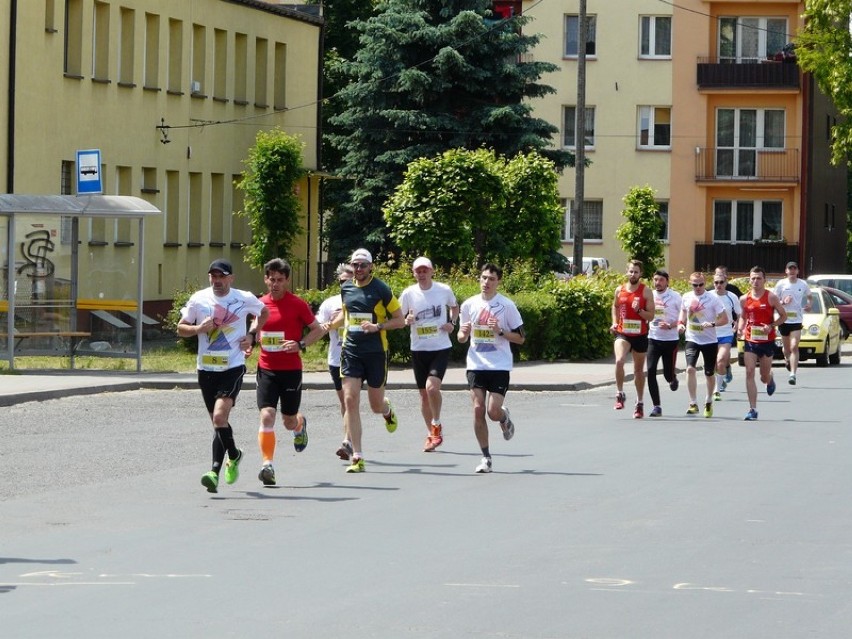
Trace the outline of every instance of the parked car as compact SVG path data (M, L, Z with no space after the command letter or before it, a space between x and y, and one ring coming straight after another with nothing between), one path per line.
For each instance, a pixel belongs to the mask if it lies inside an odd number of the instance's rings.
M824 274L820 275L812 275L807 278L807 283L835 288L852 295L852 275L848 274Z
M609 270L609 264L607 258L597 257L583 257L583 267L581 275L591 275L601 270ZM573 272L573 258L567 258L568 266L568 272Z
M823 288L827 291L835 305L840 312L842 340L846 341L852 331L852 295L836 288L825 286Z
M827 290L820 287L811 287L812 303L810 311L803 314L802 321L803 326L799 346L799 353L800 363L813 358L818 366L836 365L840 363L842 352L842 337L840 313ZM776 331L775 351L774 360L784 360L781 335ZM744 366L744 357L742 350L738 355L738 362L740 366Z

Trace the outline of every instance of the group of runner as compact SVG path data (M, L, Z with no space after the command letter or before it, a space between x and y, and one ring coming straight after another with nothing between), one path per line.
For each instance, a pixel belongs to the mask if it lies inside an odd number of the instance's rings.
M302 350L329 334L328 369L340 402L344 437L335 454L346 462L348 473L365 472L359 395L365 381L370 411L382 415L387 431L395 432L399 420L384 392L388 369L388 330L409 327L414 377L420 393L420 408L427 432L423 450L431 453L443 443L441 383L450 360L450 333L457 329L458 343L469 343L466 367L472 405L474 431L482 456L475 473L492 472L488 420L498 423L505 441L513 438L515 426L504 403L513 363L511 344L524 344L523 320L514 302L498 292L503 270L493 264L484 264L479 273L480 292L459 305L449 286L433 281L434 267L428 257L417 257L412 268L415 281L397 298L386 283L373 276L373 258L364 248L354 251L349 262L336 269L342 292L324 301L315 317L308 304L290 291L291 266L284 260L275 258L263 266L267 293L261 297L233 287L233 267L226 259L215 260L207 270L210 286L193 294L182 309L177 331L181 337L198 336L197 372L199 386L214 430L211 468L200 480L209 493L217 493L222 472L228 485L236 482L244 452L236 445L229 417L242 385L246 359L258 346L257 403L260 414L258 442L263 462L257 478L267 487L277 484L273 464L276 445L275 422L279 410L284 428L292 432L295 451L303 452L308 444L308 419L300 412L302 383Z
M771 366L775 353L776 328L780 331L790 386L797 383L798 348L802 327L802 314L810 310L812 299L809 285L798 278L798 263L787 262L784 278L772 290L766 289L766 275L763 267L755 266L749 273L750 291L743 293L728 281L727 268L718 266L713 275L713 291L707 291L707 278L703 272L694 272L688 277L691 289L682 296L669 287L669 274L661 268L653 274L653 289L641 283L643 263L632 259L627 266L627 281L616 288L611 310L611 331L614 337L616 395L614 408L621 411L626 405L624 386L627 356L632 355L636 400L633 418L644 418L644 394L646 379L653 406L649 417L662 416L662 405L657 377L658 364L662 361L663 375L673 392L679 388L676 365L680 337L684 337L688 399L687 415L696 415L700 411L697 396L697 371L700 356L706 385L703 407L703 417L713 417L713 406L732 380L730 357L737 340L741 341L746 372L745 382L749 405L744 421L758 420L756 376L758 372L768 396L775 394L776 386Z

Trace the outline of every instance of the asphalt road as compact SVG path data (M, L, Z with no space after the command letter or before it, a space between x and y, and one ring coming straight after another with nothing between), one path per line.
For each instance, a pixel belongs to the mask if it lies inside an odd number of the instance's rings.
M366 419L364 475L348 475L335 455L341 425L333 394L324 390L304 394L311 438L307 451L297 455L284 435L277 454L278 488L263 488L257 480L256 411L251 391L241 397L231 423L248 455L239 481L210 496L198 482L209 463L210 431L197 391L133 391L21 404L0 411L2 454L0 469L0 617L2 637L282 637L719 638L847 637L852 616L852 512L849 507L852 449L848 405L851 365L824 369L803 365L796 388L787 386L778 367L779 390L771 400L761 393L759 422L747 423L741 368L712 419L685 416L686 388L663 396L665 418L639 421L612 409L612 388L575 392L521 392L508 395L518 433L510 443L492 429L493 475L474 475L479 455L472 432L467 393L445 394L446 444L434 455L419 452L424 434L414 391L391 392L402 423L392 436L375 417Z

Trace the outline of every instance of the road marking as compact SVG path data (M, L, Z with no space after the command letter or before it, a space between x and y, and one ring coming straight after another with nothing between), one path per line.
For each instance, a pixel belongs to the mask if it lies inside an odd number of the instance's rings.
M495 584L473 583L445 583L444 586L455 587L487 588L520 588L520 585L516 584Z

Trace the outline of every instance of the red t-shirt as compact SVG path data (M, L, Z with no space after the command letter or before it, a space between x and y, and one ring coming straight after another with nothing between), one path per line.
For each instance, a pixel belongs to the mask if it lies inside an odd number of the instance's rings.
M281 299L274 301L269 293L259 299L269 310L269 316L258 336L260 351L258 366L267 370L302 370L302 362L299 352L286 352L278 350L279 344L285 340L297 341L302 339L305 328L316 320L307 302L287 291Z
M641 318L638 311L634 310L633 303L634 299L639 299L639 310L645 307L644 293L645 285L640 283L636 291L630 292L623 286L619 288L616 302L617 326L616 331L621 334L628 336L637 336L647 334L648 330L648 322Z
M775 331L774 326L767 334L760 329L752 328L761 325L772 325L774 322L774 309L769 301L769 291L764 291L764 294L759 298L755 299L750 293L746 295L745 303L742 305L743 315L746 323L744 335L744 339L749 342L760 343L766 343L773 342L775 338Z

